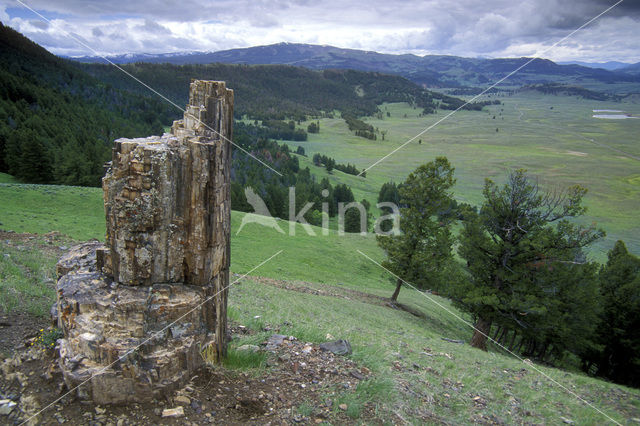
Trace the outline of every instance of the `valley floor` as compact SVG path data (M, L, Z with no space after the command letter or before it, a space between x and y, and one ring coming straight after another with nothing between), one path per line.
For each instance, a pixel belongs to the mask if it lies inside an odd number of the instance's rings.
M606 254L618 239L624 240L632 252L640 252L640 231L636 213L640 196L640 118L620 120L594 118L598 110L617 110L640 117L639 103L589 100L574 96L546 95L535 92L508 94L485 96L477 100L500 100L502 104L486 106L482 111L459 111L449 117L450 111L440 110L435 114L422 115L421 110L406 103L382 104L380 116L364 118L367 123L385 133L384 141L379 135L375 141L355 136L340 117L319 119L321 133L309 134L308 142L285 141L294 151L299 146L304 147L306 157L300 157L301 167L308 167L319 179L326 177L334 184L345 183L351 187L357 200L365 198L374 206L381 186L387 181L402 182L411 171L438 156L446 156L455 168L456 185L453 192L458 201L479 205L482 201L482 186L486 177L503 184L508 171L523 168L538 178L544 189L562 189L578 184L589 189L584 201L589 210L580 220L586 224L595 223L607 232L607 237L596 243L590 251L592 258L601 262L606 261ZM328 174L324 168L314 166L311 160L315 153L327 155L342 164L354 164L358 170L369 168L365 179L335 170ZM429 128L411 143L406 142ZM310 122L302 122L302 129Z

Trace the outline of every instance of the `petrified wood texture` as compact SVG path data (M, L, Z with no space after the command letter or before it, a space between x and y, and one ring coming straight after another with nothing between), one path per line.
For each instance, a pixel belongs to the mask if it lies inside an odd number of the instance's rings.
M202 349L207 348L207 355L219 361L226 351L226 316L230 239L230 163L233 110L233 92L222 82L196 81L190 85L190 101L183 120L173 122L171 133L158 137L115 140L111 166L103 180L107 234L107 245L94 242L74 247L58 263L57 305L58 325L64 332L64 338L59 341L60 365L66 382L71 388L88 381L77 389L78 395L100 404L150 400L161 396L184 384L203 362Z
M115 141L111 168L103 180L107 226L107 243L110 249L111 271L116 281L126 285L147 285L160 282L182 282L186 284L207 285L219 271L228 268L229 261L230 209L229 183L231 124L233 113L233 92L225 88L224 83L196 81L191 83L189 104L183 120L174 122L171 134L143 139L120 139Z
M124 286L112 281L108 276L96 270L95 258L85 257L86 250L95 250L95 242L73 247L66 257L67 264L75 258L74 267L58 279L58 324L66 337L60 340L60 363L65 380L70 388L89 380L77 389L79 396L101 404L146 401L163 396L186 383L194 372L204 361L200 351L215 340L214 326L215 314L212 303L203 303L209 295L206 287L185 285L178 283L155 284L151 286ZM223 281L229 278L224 271L217 277Z

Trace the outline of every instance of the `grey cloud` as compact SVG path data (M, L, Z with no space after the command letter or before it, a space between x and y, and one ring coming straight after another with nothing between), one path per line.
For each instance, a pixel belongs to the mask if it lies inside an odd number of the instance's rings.
M282 41L317 43L389 52L418 52L439 54L499 56L515 51L533 55L521 46L547 46L565 36L613 4L616 0L410 0L399 2L384 0L304 0L300 1L290 0L186 0L182 2L113 0L109 2L94 0L31 0L30 5L37 9L70 15L69 22L88 38L108 36L100 39L111 54L143 50L153 53L191 49L216 50ZM605 16L572 37L574 54L583 56L603 54L604 50L623 56L638 56L637 49L628 46L638 45L638 34L628 29L640 20L640 0L626 0ZM631 39L621 43L614 43L622 34ZM46 46L56 50L55 44Z
M276 27L280 25L279 19L270 14L264 14L264 15L252 18L250 22L254 27L263 28L267 28Z
M200 47L198 43L193 40L185 38L176 37L172 37L168 39L151 39L143 40L141 44L145 51L158 52L165 52L175 50L194 50ZM179 46L181 49L174 49Z
M32 20L28 22L35 27L43 30L47 29L49 27L49 23L45 21L39 20Z
M632 16L636 18L640 17L640 2L636 0L625 0L613 8L610 13L614 16ZM617 3L617 1L613 0L591 0L590 2L594 8L603 10Z
M164 35L169 35L172 33L170 29L156 22L149 19L145 19L145 24L134 27L138 30L142 31L146 33L161 35L166 34Z

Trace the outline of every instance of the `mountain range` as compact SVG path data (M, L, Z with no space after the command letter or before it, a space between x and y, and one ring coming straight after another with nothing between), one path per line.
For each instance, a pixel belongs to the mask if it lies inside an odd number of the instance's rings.
M599 68L611 71L619 70L634 64L629 63L616 61L598 62L571 61L570 61L563 61L559 62L556 62L560 65L578 65L591 68Z
M261 64L281 64L299 66L316 70L331 69L351 69L399 75L424 86L438 87L481 86L503 79L515 70L520 70L504 81L501 86L514 86L552 82L578 83L586 81L603 83L640 82L640 64L607 63L596 69L596 64L559 64L547 59L535 58L511 58L487 59L440 55L417 56L410 54L397 55L320 45L289 43L279 43L271 45L242 48L213 52L195 52L156 54L126 54L107 57L110 61L120 64L138 62L182 64L196 64L219 63L256 65ZM98 63L107 63L102 57L85 57L70 58L81 62Z

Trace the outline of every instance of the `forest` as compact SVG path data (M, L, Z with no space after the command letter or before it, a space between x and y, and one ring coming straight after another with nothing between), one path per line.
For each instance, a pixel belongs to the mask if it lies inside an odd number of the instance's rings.
M0 83L0 172L6 172L27 183L49 183L86 186L99 186L104 164L111 157L111 141L121 137L139 137L162 133L175 120L183 116L180 110L161 99L121 71L109 65L81 64L56 57L10 28L1 25ZM406 102L434 112L439 99L456 99L426 90L401 77L353 70L332 70L316 71L281 65L255 66L214 64L201 65L139 64L124 65L125 70L179 105L186 104L189 84L192 78L224 80L234 89L236 102L234 112L236 119L248 118L254 121L254 128L243 127L237 122L238 136L243 146L254 145L256 150L264 149L265 138L305 141L308 132L319 132L319 122L309 125L307 131L296 127L296 123L308 118L334 114L336 110L341 112L350 129L360 136L372 139L377 139L374 129L357 117L379 113L378 105L384 102ZM234 167L240 167L234 175L241 182L251 177L242 175L249 166L234 157ZM274 151L264 155L264 161L274 165L281 160L273 157ZM338 165L345 173L354 173L354 167ZM254 138L249 143L247 134Z
M110 156L112 141L118 137L136 137L161 133L163 127L175 114L161 101L118 90L91 77L67 61L57 58L11 29L0 24L0 141L0 171L9 173L25 182L34 183L54 183L70 185L98 186L103 173L103 164Z

